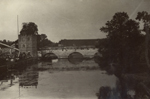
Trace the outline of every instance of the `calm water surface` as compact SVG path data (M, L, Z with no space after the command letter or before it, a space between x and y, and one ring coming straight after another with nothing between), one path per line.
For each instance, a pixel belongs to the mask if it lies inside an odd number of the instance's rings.
M30 66L26 66L19 70L15 70L8 71L7 76L7 77L2 78L0 81L0 99L97 99L96 93L98 92L100 87L102 86L106 86L115 87L116 78L112 74L112 76L107 75L104 71L102 71L99 69L97 64L92 60L85 60L78 64L74 64L70 63L67 59L58 59L60 60L53 62L55 63L44 62L40 62L37 64Z

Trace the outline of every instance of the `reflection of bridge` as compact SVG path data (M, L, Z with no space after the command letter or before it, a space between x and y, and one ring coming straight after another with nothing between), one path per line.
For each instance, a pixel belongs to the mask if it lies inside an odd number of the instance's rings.
M92 58L98 50L97 48L91 48L77 49L75 49L71 48L73 49L61 48L59 49L42 49L41 54L44 55L49 53L53 53L57 56L59 57L57 58L68 58L69 55L74 52L79 52L80 53L85 57Z

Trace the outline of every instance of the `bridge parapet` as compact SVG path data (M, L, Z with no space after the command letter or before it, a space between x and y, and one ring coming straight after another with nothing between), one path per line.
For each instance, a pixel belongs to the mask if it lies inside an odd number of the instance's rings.
M88 49L58 49L54 50L50 49L45 49L41 51L42 53L42 55L44 55L48 53L53 53L59 57L57 58L68 58L69 55L74 52L79 52L80 53L85 57L87 57L92 58L98 50L97 48L93 49L94 48L90 48Z

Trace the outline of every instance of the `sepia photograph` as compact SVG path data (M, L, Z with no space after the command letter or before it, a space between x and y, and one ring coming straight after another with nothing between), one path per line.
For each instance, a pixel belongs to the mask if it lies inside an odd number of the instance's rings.
M150 99L150 24L150 0L0 0L0 99Z

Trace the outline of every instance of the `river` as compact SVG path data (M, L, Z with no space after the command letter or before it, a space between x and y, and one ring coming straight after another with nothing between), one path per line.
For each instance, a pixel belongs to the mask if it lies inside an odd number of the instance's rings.
M103 71L100 70L98 64L95 63L94 60L83 60L81 63L75 64L70 63L67 59L59 59L58 61L54 61L52 64L49 62L40 62L36 64L29 66L27 66L20 70L12 70L10 74L10 72L8 72L9 76L5 77L4 78L0 80L0 99L98 99L96 95L99 91L99 87L104 86L115 87L116 83L116 77L112 75L108 75Z

